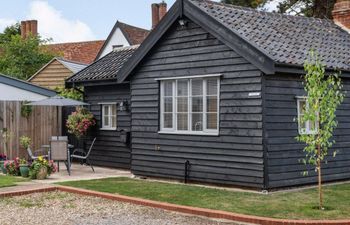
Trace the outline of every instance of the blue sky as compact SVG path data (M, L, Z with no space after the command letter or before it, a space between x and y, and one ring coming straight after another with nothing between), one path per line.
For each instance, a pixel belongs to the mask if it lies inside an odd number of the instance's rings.
M52 37L54 42L84 41L89 40L105 39L116 21L119 20L126 23L148 29L151 27L151 4L161 2L161 0L70 0L1 0L0 17L0 31L2 31L6 26L25 19L38 19L38 28L40 35L46 38ZM176 0L166 0L169 9Z

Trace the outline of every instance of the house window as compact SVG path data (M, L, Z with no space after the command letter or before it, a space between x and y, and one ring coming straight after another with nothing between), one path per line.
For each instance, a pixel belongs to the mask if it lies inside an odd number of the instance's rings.
M161 80L161 132L185 133L194 134L218 134L219 124L218 116L219 108L219 85L220 87L219 77L197 77L193 78L185 78L169 80Z
M116 122L117 117L116 104L101 104L102 108L102 119L101 117L102 123L102 129L116 129L117 125L117 120Z
M302 117L305 115L305 111L309 106L307 101L306 98L300 98L297 100L298 114L298 126L299 134L316 134L318 131L318 120L314 121L306 120L308 121L302 121Z

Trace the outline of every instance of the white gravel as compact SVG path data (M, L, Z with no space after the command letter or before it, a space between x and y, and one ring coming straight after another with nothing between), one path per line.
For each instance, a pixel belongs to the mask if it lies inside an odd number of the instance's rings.
M184 214L153 208L118 202L94 197L90 197L60 192L50 192L48 193L39 193L9 198L0 198L0 213L1 211L0 222L1 225L35 225L48 224L53 225L57 224L64 225L111 225L115 224L122 225L178 225L182 224L191 225L227 225L240 224L229 221L216 220Z

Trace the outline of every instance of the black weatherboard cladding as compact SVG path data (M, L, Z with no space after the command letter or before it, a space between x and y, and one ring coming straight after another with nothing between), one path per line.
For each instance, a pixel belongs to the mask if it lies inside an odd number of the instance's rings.
M189 175L189 179L197 181L256 187L262 188L263 184L263 158L262 135L262 102L260 96L248 98L249 92L261 92L261 72L255 67L195 23L189 22L185 28L178 26L176 22L162 39L143 61L133 75L131 82L132 138L132 172L138 175L152 176L183 179L184 175L185 160L189 160L191 164ZM202 136L188 135L158 134L159 126L159 83L154 78L213 74L218 73L222 74L220 94L220 136Z
M295 137L298 135L298 126L295 120L297 117L297 103L296 96L301 96L305 95L301 79L294 76L280 75L274 76L266 76L265 85L266 83L265 94L265 107L266 111L265 120L266 142L268 154L268 173L269 187L274 188L299 185L314 183L317 181L317 174L310 167L303 164L300 160L304 158L305 154L302 150L304 145L296 141ZM350 99L348 95L350 88L350 80L343 78L344 88L347 92L346 98L337 111L337 119L339 123L338 127L335 131L334 139L337 143L332 147L339 152L334 159L332 156L332 150L330 150L330 155L325 159L329 162L323 165L323 181L330 181L346 179L350 179L350 141ZM303 172L309 170L309 175L304 177Z
M127 144L123 142L121 135L123 130L130 131L130 111L117 111L117 130L105 130L99 129L101 122L101 107L100 103L107 102L112 103L110 102L117 103L126 100L130 101L130 89L129 84L119 84L117 85L91 86L85 87L85 101L89 103L91 112L93 113L98 122L96 133L97 139L92 153L92 158L95 165L129 169L130 165L131 151Z

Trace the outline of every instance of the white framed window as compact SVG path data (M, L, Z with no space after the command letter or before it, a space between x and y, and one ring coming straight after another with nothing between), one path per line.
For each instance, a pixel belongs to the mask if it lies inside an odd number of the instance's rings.
M318 120L314 121L306 120L308 121L302 121L302 117L305 115L305 111L309 106L309 105L306 98L304 97L299 97L297 100L298 119L298 128L299 134L317 134L318 130L318 125L319 121Z
M102 112L101 120L101 129L111 130L115 130L117 127L117 109L116 104L109 104L101 103Z
M160 133L196 134L201 135L218 135L219 127L219 104L220 82L219 76L208 77L206 76L201 77L196 76L194 77L178 78L162 80L160 84L161 89L160 96L161 105L160 128Z

